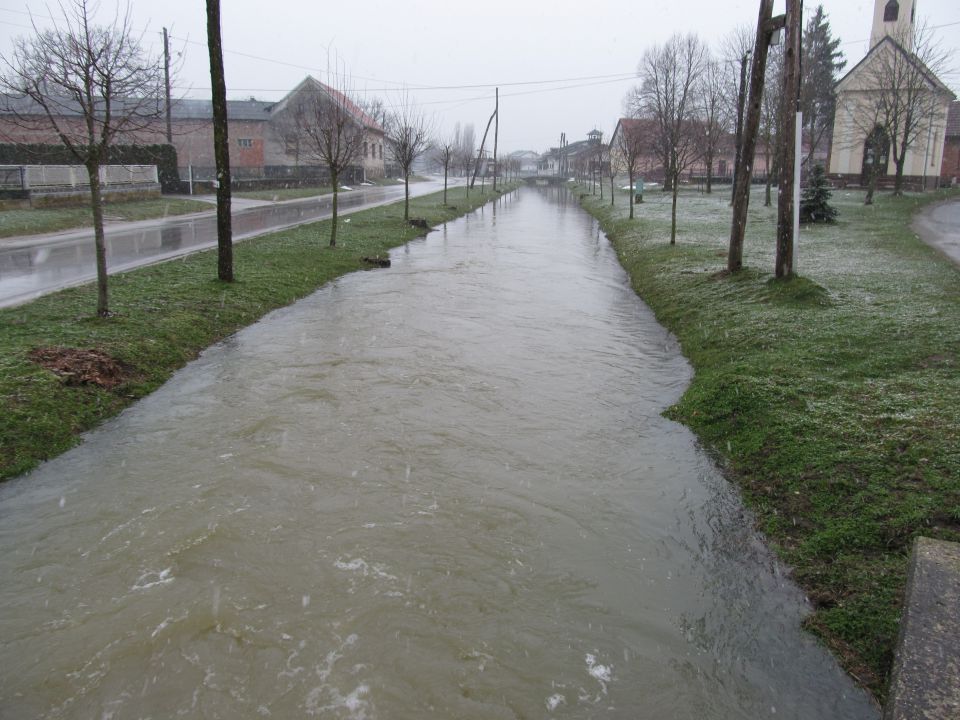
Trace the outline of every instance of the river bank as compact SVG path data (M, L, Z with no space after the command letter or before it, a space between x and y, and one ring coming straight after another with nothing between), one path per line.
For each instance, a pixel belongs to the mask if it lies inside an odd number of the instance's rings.
M833 196L841 215L837 225L803 228L798 255L799 277L784 283L772 280L775 210L753 202L745 247L745 270L733 277L724 271L730 219L727 194L704 195L682 194L677 246L669 246L669 200L649 194L633 222L626 219L627 197L618 195L616 208L592 195L581 196L582 205L600 220L636 290L677 338L696 372L692 385L667 415L691 427L738 486L771 545L790 566L814 608L805 625L828 644L848 671L882 702L886 694L911 542L919 535L960 541L960 273L910 231L910 218L920 207L949 195L880 197L874 206L864 207L861 193L845 192Z
M329 221L314 223L239 243L234 248L236 283L226 284L215 281L216 251L204 252L110 277L111 308L116 315L106 320L94 317L95 286L85 285L49 295L22 306L0 310L0 481L19 475L76 444L83 433L159 387L172 373L212 344L253 323L272 310L292 303L341 275L368 267L361 258L381 255L425 233L402 220L402 202L350 215L340 221L337 249L328 249ZM442 193L411 199L411 217L422 218L431 227L471 212L497 196L474 188L468 198L463 187L450 189L447 206L442 205ZM77 349L80 353L66 354L61 348Z

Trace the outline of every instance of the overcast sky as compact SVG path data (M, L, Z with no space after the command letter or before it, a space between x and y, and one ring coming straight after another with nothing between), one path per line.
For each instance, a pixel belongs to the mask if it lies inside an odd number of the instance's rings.
M382 96L387 104L397 104L402 90L434 117L440 132L448 133L456 122L474 123L479 138L494 106L494 86L501 87L500 146L508 151L524 149L542 151L557 143L561 131L573 142L595 127L609 135L620 115L623 97L634 82L637 65L645 49L679 32L695 32L715 48L736 25L756 26L758 0L579 0L486 0L480 3L439 0L373 0L337 2L310 0L222 0L222 30L228 98L278 100L308 74L326 81L328 67L345 69L358 97ZM171 32L173 52L183 54L174 94L190 97L210 97L204 0L131 0L134 27L145 30L144 41L159 53L163 26ZM874 2L870 0L824 0L824 8L851 66L866 53ZM918 15L934 27L944 46L954 50L953 70L941 78L960 95L960 6L959 0L918 0ZM30 34L30 12L42 27L58 5L37 0L0 0L0 52L8 55L13 37ZM116 2L102 0L101 16L110 21ZM805 18L813 13L817 2L806 0ZM776 0L775 12L783 12L784 0Z

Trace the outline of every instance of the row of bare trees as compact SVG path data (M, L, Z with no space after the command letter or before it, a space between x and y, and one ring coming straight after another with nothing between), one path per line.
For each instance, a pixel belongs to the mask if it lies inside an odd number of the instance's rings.
M638 67L638 83L624 99L625 112L630 121L616 139L611 158L611 181L618 172L627 175L633 188L636 176L660 166L664 173L664 191L672 192L671 244L675 243L677 195L682 176L695 165L702 164L706 193L713 192L716 161L737 148L744 114L746 72L754 50L755 30L744 27L735 29L726 37L715 55L698 36L677 34L661 45L652 46L644 53ZM807 149L804 161L809 167L832 127L835 108L834 83L845 63L837 39L833 38L821 5L810 19L804 32L804 76L801 101L805 119L804 133ZM765 65L766 80L762 98L759 144L767 177L766 203L771 204L771 180L777 168L776 148L782 98L782 52L774 46Z

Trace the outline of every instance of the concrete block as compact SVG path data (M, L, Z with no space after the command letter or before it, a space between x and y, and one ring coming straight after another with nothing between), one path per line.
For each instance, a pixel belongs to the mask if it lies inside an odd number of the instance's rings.
M960 720L960 545L926 538L919 538L916 542L910 564L905 605L888 700L883 720Z

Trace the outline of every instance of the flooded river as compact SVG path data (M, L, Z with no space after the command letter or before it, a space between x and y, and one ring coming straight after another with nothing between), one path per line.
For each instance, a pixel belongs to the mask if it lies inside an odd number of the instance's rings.
M526 718L877 718L876 710L815 641L801 632L802 596L750 530L750 517L688 431L659 414L682 393L692 373L672 339L634 295L607 241L587 215L553 191L526 189L394 252L392 269L349 275L207 352L152 395L87 437L86 443L0 490L0 718L381 718L387 720Z

